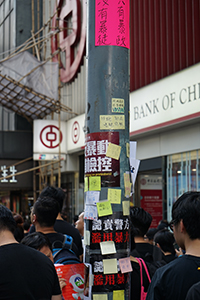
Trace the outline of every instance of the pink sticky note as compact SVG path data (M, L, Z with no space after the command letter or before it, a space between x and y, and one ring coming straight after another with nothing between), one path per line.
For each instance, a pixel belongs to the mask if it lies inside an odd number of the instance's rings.
M132 272L132 268L130 260L130 257L126 257L126 258L119 259L119 265L121 270L121 274L122 273Z
M95 7L95 46L117 46L129 48L130 44L129 37L129 0L96 0Z

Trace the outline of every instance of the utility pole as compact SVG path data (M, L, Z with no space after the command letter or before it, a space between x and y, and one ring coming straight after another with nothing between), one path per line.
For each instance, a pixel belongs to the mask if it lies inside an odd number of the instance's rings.
M91 299L128 299L129 293L128 281L129 249L129 230L130 192L131 188L129 170L129 66L129 0L97 0L88 2L87 51L87 92L86 115L86 136L85 159L85 221L84 242L86 246L85 255L85 262L91 264L93 276L92 293Z

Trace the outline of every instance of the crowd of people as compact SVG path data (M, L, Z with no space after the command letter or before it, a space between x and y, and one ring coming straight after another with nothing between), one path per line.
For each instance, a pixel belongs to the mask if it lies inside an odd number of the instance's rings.
M84 212L79 213L73 226L61 217L61 212L65 195L62 189L49 186L44 189L35 203L31 211L31 222L25 222L21 216L12 212L4 206L0 204L0 265L3 276L0 277L0 299L38 299L45 300L49 299L56 300L62 299L62 290L66 285L65 279L57 275L54 265L55 259L52 254L52 249L57 248L59 243L63 245L68 235L73 241L69 250L75 254L77 261L82 262L83 258ZM130 274L130 300L137 300L145 299L150 300L183 300L197 300L200 293L200 192L187 192L177 199L172 208L172 221L169 225L164 219L160 222L157 228L150 228L152 221L152 216L146 211L139 207L130 207L130 257L133 270Z
M156 229L149 229L152 219L149 213L138 207L131 208L130 220L131 222L131 260L133 271L131 274L131 299L138 300L142 299L141 295L147 300L178 300L176 299L196 300L200 294L200 203L200 192L188 192L180 196L174 204L172 210L172 220L170 224L163 220ZM138 257L144 261L146 269L142 265L142 273L138 261ZM142 275L142 282L141 280L140 271ZM150 281L148 277L149 273Z

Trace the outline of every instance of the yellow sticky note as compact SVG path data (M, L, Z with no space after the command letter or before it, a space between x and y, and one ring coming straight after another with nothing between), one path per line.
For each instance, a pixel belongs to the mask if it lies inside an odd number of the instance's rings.
M116 249L114 241L107 241L103 242L100 242L100 244L101 254L104 255L108 254L112 254L116 253Z
M125 116L123 115L100 115L100 130L119 129L125 129Z
M107 149L106 156L109 157L113 158L117 160L119 160L119 158L121 150L121 146L111 143L109 143L109 145Z
M107 300L108 299L107 294L93 294L93 300Z
M125 187L129 187L130 183L130 178L128 173L124 173L124 185Z
M101 176L93 176L89 177L89 191L100 191L101 189Z
M124 201L122 202L123 214L125 216L129 216L130 214L130 201Z
M111 215L113 214L112 209L112 207L110 201L103 201L99 202L95 205L97 205L98 216L100 217L104 216Z
M118 273L117 264L117 259L103 259L103 264L104 274L114 274Z
M130 155L130 144L128 143L126 143L126 152L128 158Z
M107 196L109 201L112 203L119 204L121 203L121 189L112 189L108 188L108 196Z
M88 177L85 177L84 180L84 192L87 192L88 190Z
M113 293L113 300L124 300L125 299L124 296L124 290L114 290Z

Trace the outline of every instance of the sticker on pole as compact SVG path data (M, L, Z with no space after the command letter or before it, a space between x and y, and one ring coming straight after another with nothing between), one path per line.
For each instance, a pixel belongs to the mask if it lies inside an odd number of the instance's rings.
M100 0L96 1L95 14L95 46L118 46L128 48L130 43L129 38L129 0Z

